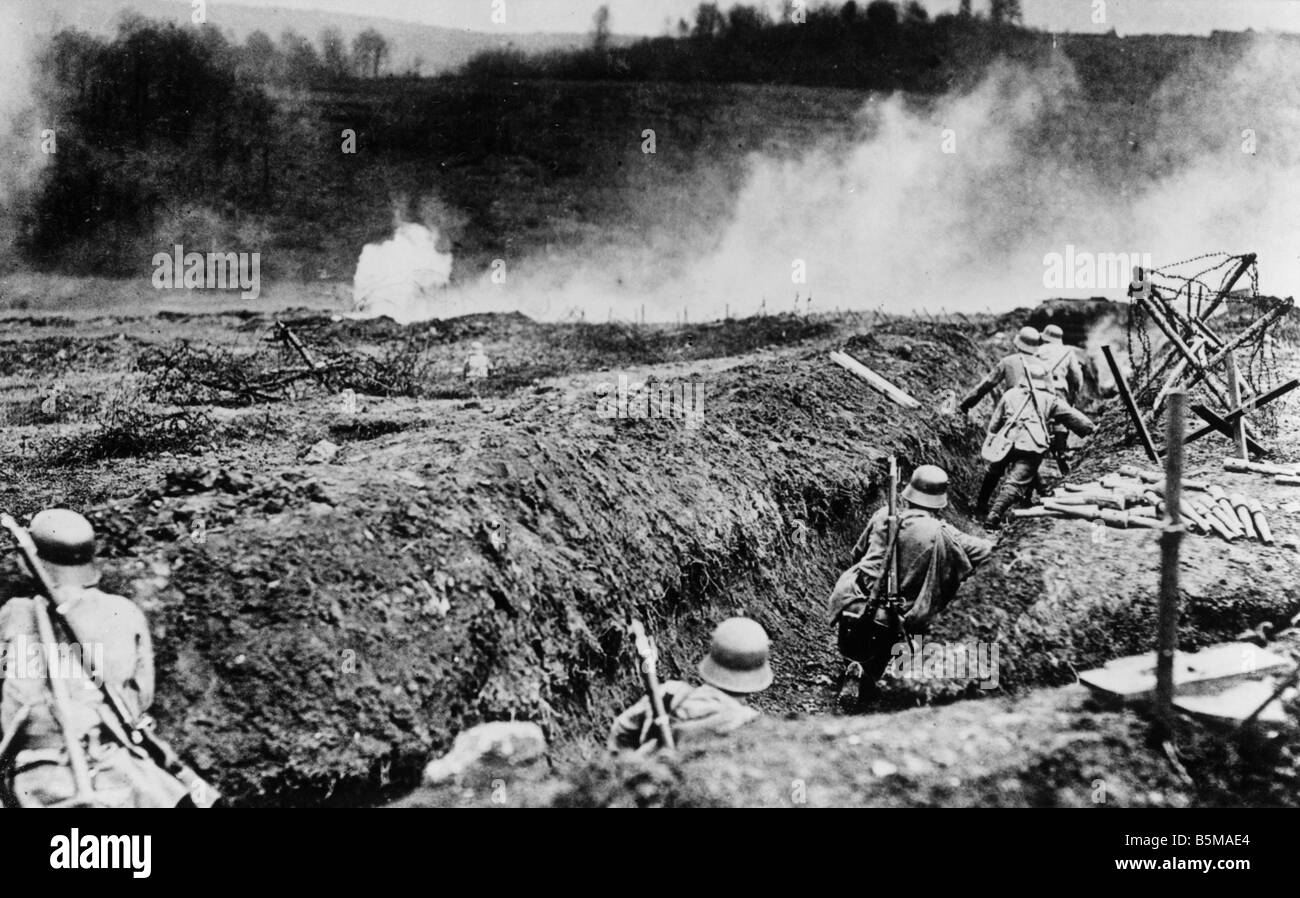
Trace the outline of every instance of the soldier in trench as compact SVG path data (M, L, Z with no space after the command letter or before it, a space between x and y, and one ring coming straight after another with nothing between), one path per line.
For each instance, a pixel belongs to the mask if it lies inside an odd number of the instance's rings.
M998 529L1008 509L1026 497L1037 481L1039 469L1051 445L1051 428L1058 425L1082 437L1091 434L1096 428L1092 421L1051 390L1048 379L1035 376L1030 381L1032 391L1021 386L1011 389L1000 399L988 424L989 434L1004 430L1013 445L1005 460L990 465L990 475L995 469L1005 472L1005 480L984 521L985 528Z
M743 703L744 696L762 691L772 683L773 673L769 663L770 641L762 626L750 618L734 617L723 622L714 630L709 653L697 666L703 684L696 686L678 679L662 683L662 697L674 738L677 742L702 734L723 734L731 732L758 717L759 712ZM649 697L643 697L617 717L611 726L607 746L611 751L630 750L644 751L658 744Z
M154 664L150 631L142 610L130 599L98 590L99 572L94 560L94 531L84 516L67 509L47 509L33 517L29 530L39 558L60 595L60 610L81 642L60 647L78 661L57 675L69 677L69 723L76 726L87 758L94 801L102 807L176 807L188 799L188 789L177 779L142 756L103 699L98 683L102 681L119 693L128 712L138 721L154 699ZM0 608L0 641L6 661L0 686L0 719L9 752L3 760L7 802L23 807L49 807L68 803L78 793L64 734L57 720L33 599L16 597ZM103 656L72 652L90 645Z
M897 540L891 556L888 507L882 507L872 518L855 546L854 557L858 559L839 579L828 601L828 621L837 628L839 649L848 662L841 683L839 702L842 710L853 712L865 709L878 696L878 682L885 673L897 644L927 631L934 618L952 602L961 583L991 556L994 544L989 540L969 535L934 515L948 505L948 477L944 470L931 464L918 467L901 493ZM890 597L886 584L890 558L897 560L897 593Z
M1042 349L1042 336L1035 328L1027 326L1020 329L1013 341L1015 352L1000 359L995 367L961 402L958 407L963 414L969 414L985 395L991 394L998 399L1008 390L1035 376L1047 377L1047 370L1040 353ZM987 513L989 501L1006 468L1006 464L998 463L990 466L981 485L975 508L977 514L983 517Z

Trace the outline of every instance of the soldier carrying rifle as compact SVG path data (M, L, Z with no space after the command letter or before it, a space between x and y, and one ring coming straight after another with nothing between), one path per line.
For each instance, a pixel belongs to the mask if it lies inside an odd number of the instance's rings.
M740 697L767 689L774 677L769 662L769 640L762 626L749 618L735 617L722 622L714 631L709 654L697 666L703 685L693 686L685 681L669 680L660 686L655 678L655 652L639 631L637 636L647 694L615 719L607 741L609 750L651 750L660 746L672 748L679 739L705 733L728 733L758 717L760 712L745 705Z
M0 524L12 533L40 590L35 598L12 598L0 610L0 642L6 658L0 690L0 759L10 799L20 806L168 807L213 805L220 797L153 734L146 711L154 699L154 667L150 632L143 611L127 598L98 591L93 529L84 516L63 508L37 513L26 532L9 515L0 515Z
M904 507L898 508L896 462L891 458L889 503L873 516L854 549L855 563L840 577L828 601L828 621L838 629L839 651L849 662L842 678L839 699L841 709L848 712L864 709L878 693L877 681L885 674L896 645L928 630L931 620L952 601L961 582L992 555L993 542L966 534L932 514L948 506L948 477L941 468L931 465L918 466L901 494Z

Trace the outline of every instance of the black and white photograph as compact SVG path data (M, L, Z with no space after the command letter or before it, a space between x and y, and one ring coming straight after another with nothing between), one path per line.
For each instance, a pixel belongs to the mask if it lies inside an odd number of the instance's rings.
M1300 0L0 0L0 805L6 808L1168 808L1158 828L1109 815L1099 870L1250 871L1252 831L1185 815L1300 806L1300 239ZM49 869L148 868L148 849L76 821L30 862Z

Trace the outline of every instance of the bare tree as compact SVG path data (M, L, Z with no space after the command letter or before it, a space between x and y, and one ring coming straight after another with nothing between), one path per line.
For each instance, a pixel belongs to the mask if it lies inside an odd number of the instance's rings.
M354 39L352 48L354 62L360 72L377 78L383 65L389 54L390 48L387 39L373 28L369 28L362 32Z
M1020 0L990 0L990 20L996 24L1020 24L1024 21Z
M323 69L328 77L337 79L345 77L351 68L346 43L340 30L335 27L327 27L320 33L319 40L321 48L321 61Z
M599 53L603 53L607 51L609 45L611 33L610 26L610 11L608 5L603 5L597 9L593 19L592 49Z

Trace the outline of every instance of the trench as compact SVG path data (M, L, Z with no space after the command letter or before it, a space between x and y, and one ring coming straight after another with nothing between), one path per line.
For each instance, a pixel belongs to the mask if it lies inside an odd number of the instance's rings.
M232 504L227 531L200 546L182 538L144 554L171 563L170 581L150 598L158 652L160 724L201 772L212 773L237 803L250 806L379 804L413 788L430 756L445 753L457 733L487 720L535 719L545 730L557 769L600 753L610 719L639 694L636 658L626 628L629 617L640 618L659 641L662 676L692 680L717 621L744 612L771 634L776 683L753 703L773 716L830 714L839 659L822 608L853 543L879 504L889 454L897 455L905 473L921 463L940 464L951 476L951 522L974 532L968 511L982 472L979 428L929 412L936 397L974 382L1001 351L1008 323L901 320L811 338L774 356L711 374L705 427L692 431L673 421L606 421L593 414L590 397L526 396L494 418L475 408L449 409L436 427L353 434L367 462L255 475L239 497L150 494L95 521L110 538L154 531L198 502ZM1076 670L1149 647L1154 558L1135 532L1095 545L1067 527L1038 528L1013 526L992 561L969 581L931 631L942 642L980 641L1003 646L1000 693L1073 681ZM1189 579L1187 647L1230 636L1288 602L1266 583L1230 583L1208 566ZM904 412L826 362L826 352L842 347L925 402L923 413ZM887 682L882 710L988 696L973 683ZM116 575L132 584L134 547L124 545ZM1071 566L1089 572L1086 584L1068 583Z

